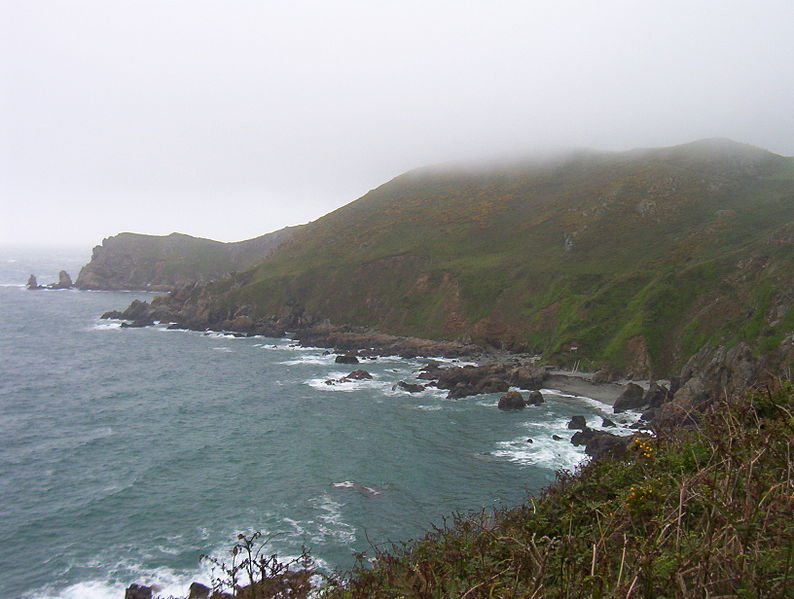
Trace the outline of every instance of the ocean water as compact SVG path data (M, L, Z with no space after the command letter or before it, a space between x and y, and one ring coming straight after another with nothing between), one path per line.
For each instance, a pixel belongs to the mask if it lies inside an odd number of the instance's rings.
M361 364L375 379L330 386L323 381L343 376L356 367L337 364L319 348L300 348L288 339L244 338L152 328L126 329L97 317L106 310L123 308L134 298L149 299L147 293L28 291L22 286L33 272L42 284L56 281L59 268L66 268L75 278L89 251L2 249L0 259L0 598L121 598L129 583L158 583L164 595L185 593L192 580L208 583L210 573L200 554L224 555L238 533L259 530L270 536L269 548L283 556L295 556L304 545L328 570L345 570L353 564L352 552L416 537L449 514L520 502L554 480L556 470L575 468L585 454L567 442L569 417L582 413L594 427L612 410L596 402L545 389L546 405L511 414L496 409L498 394L448 401L439 389L413 394L391 389L398 380L413 380L423 361L386 357Z

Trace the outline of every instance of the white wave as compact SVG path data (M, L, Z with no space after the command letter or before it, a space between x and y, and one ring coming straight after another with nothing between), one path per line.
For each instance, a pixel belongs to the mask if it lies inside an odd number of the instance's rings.
M227 353L231 353L234 351L233 350L227 347L213 347L212 350Z
M565 436L560 440L554 440L550 434L542 437L532 437L533 442L529 443L526 436L509 441L497 443L497 448L492 452L493 456L509 460L522 465L538 466L554 470L565 469L572 469L589 458L582 447L575 447Z
M121 321L109 321L111 322L97 323L93 325L92 329L97 330L112 330L121 329Z
M437 404L432 405L424 405L408 406L409 410L410 409L421 411L438 411L442 410L442 406Z
M313 365L326 365L334 363L334 355L324 356L309 355L298 358L281 362L279 364L291 366L295 366L308 364Z
M4 284L0 284L0 287L13 288L26 288L25 284L10 283L6 283Z

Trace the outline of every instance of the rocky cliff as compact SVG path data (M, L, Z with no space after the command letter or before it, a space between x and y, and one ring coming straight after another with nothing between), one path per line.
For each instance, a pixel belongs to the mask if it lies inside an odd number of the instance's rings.
M323 322L374 328L382 332L542 353L559 363L595 369L601 366L640 378L659 378L678 372L701 348L747 344L756 353L775 351L794 327L794 160L757 148L724 140L706 140L681 146L619 153L577 152L551 159L522 161L507 165L430 168L407 173L303 228L256 266L217 281L182 289L152 306L165 318L192 328L246 328L259 331L303 328Z
M289 227L259 237L239 242L227 243L175 233L165 236L156 236L131 233L123 233L104 239L101 245L95 247L90 262L82 268L75 284L79 289L98 290L146 290L167 291L193 281L208 281L221 278L232 272L244 270L264 259L301 228Z

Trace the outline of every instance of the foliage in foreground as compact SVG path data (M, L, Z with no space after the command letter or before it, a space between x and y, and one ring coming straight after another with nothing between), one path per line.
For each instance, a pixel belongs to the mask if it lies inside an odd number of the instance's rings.
M560 474L558 482L526 506L467 517L458 516L412 544L377 551L371 563L362 556L359 566L344 580L332 582L318 592L327 599L390 598L456 598L460 599L606 597L794 597L794 479L791 472L794 447L794 387L787 382L776 389L759 392L742 399L715 403L695 430L655 438L635 437L624 459L603 459L587 465L575 474ZM306 597L310 591L303 585L296 594L288 591L260 597Z

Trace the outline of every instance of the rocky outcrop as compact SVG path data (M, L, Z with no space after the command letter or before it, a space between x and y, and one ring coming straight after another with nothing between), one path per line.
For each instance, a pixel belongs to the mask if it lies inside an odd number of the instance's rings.
M498 407L501 410L522 410L525 408L526 404L521 393L514 391L510 391L499 398Z
M135 584L131 584L125 591L125 599L153 599L153 588L148 586L141 585Z
M37 279L35 275L31 274L28 280L26 285L27 289L32 290L39 290L44 288L38 284Z
M245 241L226 243L175 233L165 236L158 236L124 233L104 239L101 245L94 247L91 261L82 268L75 285L81 289L106 290L141 290L168 291L192 281L207 281L217 279L236 271L244 271L265 258L298 231L301 227L290 227Z
M628 383L620 396L613 405L613 409L614 413L617 413L642 407L646 404L644 398L645 393L642 387L634 383Z
M705 348L693 355L681 372L681 387L674 393L672 401L662 404L654 420L654 425L662 428L696 423L697 414L703 411L711 402L720 397L730 396L746 389L761 380L764 370L764 364L753 356L751 347L745 343L740 343L730 348L723 347Z
M572 417L567 426L568 429L575 429L586 430L588 427L584 416L576 415Z
M189 588L189 594L187 599L208 599L210 596L211 589L203 584L196 582L192 582Z
M359 362L358 358L354 355L348 355L338 355L335 359L335 363L340 364L358 364Z
M437 388L449 390L448 397L456 399L484 393L502 393L507 392L511 385L523 388L540 388L546 375L545 369L521 364L497 362L477 366L451 367L443 368L432 365L425 367L417 378L436 381Z
M364 380L371 379L374 377L370 373L365 370L359 369L353 371L349 374L342 378L346 380Z
M418 384L408 383L404 381L400 381L394 385L394 388L405 391L411 393L416 393L424 391L425 389L424 385Z

